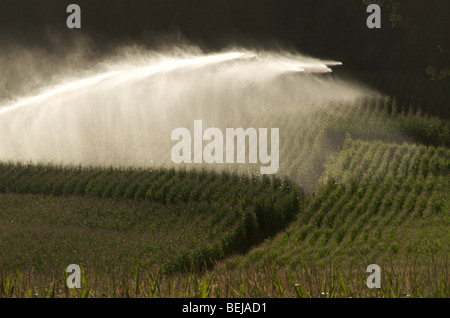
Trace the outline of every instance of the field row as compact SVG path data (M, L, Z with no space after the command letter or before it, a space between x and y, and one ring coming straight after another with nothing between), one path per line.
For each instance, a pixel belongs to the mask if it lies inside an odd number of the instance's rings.
M352 141L348 138L344 149L328 168L321 185L309 199L306 207L293 224L283 233L254 250L246 257L230 261L247 264L264 264L269 260L294 267L307 260L321 261L326 262L331 259L335 262L356 263L362 258L375 262L386 261L386 257L401 253L423 257L431 253L444 254L449 252L449 218L450 204L448 197L450 162L450 151L445 148L438 148L410 145L400 145L375 142Z
M228 173L216 174L204 171L144 170L89 169L45 166L1 164L0 169L0 207L0 227L5 229L2 233L1 259L4 267L18 268L27 267L44 268L52 263L59 264L67 258L65 252L74 250L76 260L92 263L97 258L109 270L138 262L145 267L160 265L166 271L177 271L207 266L232 253L242 252L286 226L300 210L303 200L301 194L291 183L274 178L240 177ZM39 251L39 246L47 246L46 252ZM33 252L27 257L24 248Z

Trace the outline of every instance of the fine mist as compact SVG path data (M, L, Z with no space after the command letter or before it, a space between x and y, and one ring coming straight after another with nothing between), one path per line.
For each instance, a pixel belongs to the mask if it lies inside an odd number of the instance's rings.
M251 51L239 48L214 54L204 54L197 49L188 48L159 52L140 52L125 56L120 59L103 60L97 70L88 76L67 76L59 84L48 87L42 86L38 92L0 104L0 161L47 163L68 165L131 167L172 167L171 150L175 142L171 140L171 132L178 127L185 127L192 130L194 120L202 119L204 129L209 127L228 128L280 128L280 174L298 179L312 178L311 173L299 174L301 167L308 168L301 160L313 160L304 153L311 153L316 141L314 127L321 119L319 114L325 114L337 105L351 104L365 96L368 92L359 86L339 79L331 73L333 67L341 67L339 62L321 60L285 52ZM259 165L246 164L218 165L214 164L200 167L257 173ZM185 168L199 168L200 164L190 164Z

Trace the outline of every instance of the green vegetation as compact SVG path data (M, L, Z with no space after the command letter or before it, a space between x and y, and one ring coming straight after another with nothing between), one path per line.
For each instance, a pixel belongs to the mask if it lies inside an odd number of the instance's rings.
M241 166L234 172L202 170L89 168L9 163L0 163L0 297L450 297L450 282L448 258L450 242L450 210L448 192L450 185L450 128L447 116L448 100L442 90L433 95L424 80L406 84L394 76L385 82L373 75L372 82L393 90L391 95L372 94L353 102L328 105L312 105L306 110L288 106L264 115L263 127L283 127L280 131L280 179L252 175L248 166ZM65 286L65 267L73 263L82 265L84 282L82 290L68 290ZM372 262L382 267L382 288L378 290L367 289L365 268ZM423 107L423 100L433 101Z
M190 270L207 266L233 252L244 252L251 246L286 226L299 211L301 200L299 191L287 181L265 178L244 178L226 173L191 172L170 170L132 170L64 168L60 167L4 164L0 166L0 193L6 193L0 196L0 220L8 225L0 235L1 267L7 269L23 269L48 270L58 268L69 261L97 267L106 272L124 271L137 264L141 268L161 267L162 272Z
M309 260L325 266L331 259L335 265L350 266L357 263L362 259L367 263L385 264L387 261L397 263L404 257L415 259L416 264L429 261L432 256L445 260L449 253L450 239L450 209L448 197L450 164L450 151L446 148L439 148L411 145L400 145L376 142L355 141L347 138L344 148L332 162L322 180L322 184L307 201L306 207L291 226L272 240L255 249L242 259L242 263L247 266L264 266L269 261L278 262L283 265L295 268L298 262Z

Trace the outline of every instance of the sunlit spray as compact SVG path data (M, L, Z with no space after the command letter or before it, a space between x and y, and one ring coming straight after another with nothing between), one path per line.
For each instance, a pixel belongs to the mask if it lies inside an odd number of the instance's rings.
M302 129L310 126L315 111L339 103L350 103L363 94L357 85L326 76L339 62L321 60L285 52L250 51L239 49L213 54L205 54L194 48L178 49L165 52L141 52L114 59L114 62L103 61L93 74L71 79L67 77L60 84L42 88L35 94L19 96L0 105L0 161L47 163L68 165L134 167L164 167L224 169L240 172L289 174L298 172L290 167L300 156L295 143ZM191 127L199 119L206 130L199 135L203 144L192 145L192 159L172 158L175 143L171 134L179 128ZM236 139L234 151L226 145L231 142L228 129L232 129ZM251 145L242 146L241 132L252 140ZM223 150L219 144L219 129L222 135Z

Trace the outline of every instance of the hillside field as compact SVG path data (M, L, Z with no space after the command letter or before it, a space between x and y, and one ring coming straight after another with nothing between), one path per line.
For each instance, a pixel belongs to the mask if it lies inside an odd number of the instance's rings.
M448 87L427 80L407 79L392 75L381 80L379 75L370 79L378 85L379 93L347 103L318 107L306 114L289 107L266 117L265 127L281 126L280 170L276 177L258 176L246 166L217 170L202 166L195 168L125 168L68 166L7 162L0 163L0 297L450 297L449 255L450 237L450 125L448 119ZM83 287L79 290L66 289L66 266L78 263L83 270ZM368 264L378 264L381 268L382 286L381 290L370 290L366 285Z

